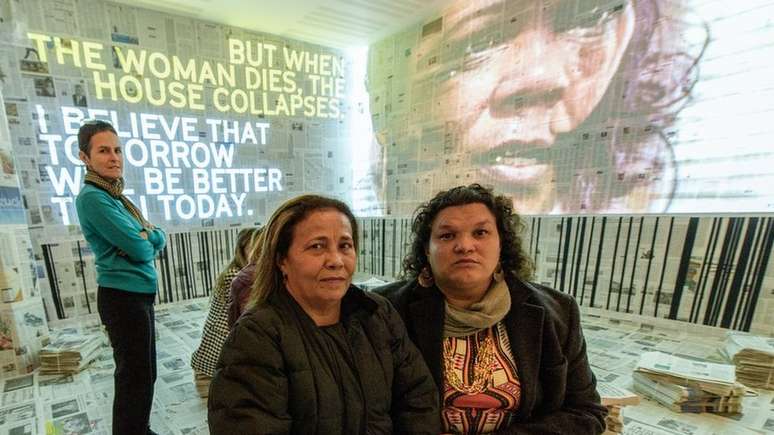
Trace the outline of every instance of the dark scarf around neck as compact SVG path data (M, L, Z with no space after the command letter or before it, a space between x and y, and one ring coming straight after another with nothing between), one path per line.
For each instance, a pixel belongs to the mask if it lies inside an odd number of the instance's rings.
M111 181L101 176L89 168L88 167L84 182L90 184L107 192L114 198L120 200L124 206L137 221L145 228L154 228L154 226L144 218L140 210L124 195L123 195L124 181L122 177L115 180Z

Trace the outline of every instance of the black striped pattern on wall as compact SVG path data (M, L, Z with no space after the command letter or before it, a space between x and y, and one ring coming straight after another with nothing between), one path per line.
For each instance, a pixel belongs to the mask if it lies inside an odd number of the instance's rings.
M750 330L763 287L764 277L772 263L771 253L774 240L774 218L768 217L583 216L579 217L527 217L522 235L525 247L536 264L536 281L573 295L580 305L741 330ZM219 273L231 259L239 228L229 228L168 235L168 245L156 261L159 278L158 303L173 302L208 295ZM397 277L411 237L411 221L407 219L359 218L360 245L356 271L388 278ZM62 300L55 250L63 248L62 244L43 245L44 258L53 301L58 318L71 317ZM84 241L72 242L80 268L94 268L93 258ZM87 284L86 275L82 269L77 284L88 303L88 292L96 292L96 286ZM87 306L89 312L96 312L96 303Z
M750 329L762 290L764 277L772 262L771 253L774 240L774 220L770 217L596 216L575 217L527 217L522 235L525 247L536 264L536 281L573 295L581 305L616 311L685 321L746 331ZM410 219L361 219L358 272L393 277L399 274L410 236Z
M228 228L224 229L168 234L167 245L156 259L156 266L159 282L157 303L173 302L210 295L212 287L222 269L230 262L234 252L238 233L241 228ZM60 273L62 253L73 251L76 267L81 269L77 275L77 293L85 297L88 313L95 313L97 309L96 304L90 302L89 293L96 293L96 284L87 282L85 269L90 268L94 277L94 257L84 240L70 242L42 245L43 256L51 292L51 302L59 319L72 317L72 310L63 305L63 298L72 293L63 291L64 278Z

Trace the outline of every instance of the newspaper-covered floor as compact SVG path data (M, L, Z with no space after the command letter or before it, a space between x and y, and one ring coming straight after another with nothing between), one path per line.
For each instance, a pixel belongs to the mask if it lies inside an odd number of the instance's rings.
M69 434L109 434L113 384L112 374L114 367L110 348L105 346L96 361L84 371L72 376L41 376L36 372L23 376L3 380L0 399L0 435ZM685 357L724 361L720 352L726 332L720 329L584 308L583 324L592 367L600 380L631 390L631 374L641 353L659 351ZM207 434L206 404L196 393L189 363L191 354L198 344L208 305L207 298L159 306L156 310L158 338L158 375L151 421L153 430L164 435L186 435ZM744 398L744 415L725 417L709 414L680 414L672 412L645 398L640 405L624 407L624 433L642 435L681 435L774 433L774 391L762 391ZM100 328L97 316L92 316L57 324L56 328L78 328L87 332Z

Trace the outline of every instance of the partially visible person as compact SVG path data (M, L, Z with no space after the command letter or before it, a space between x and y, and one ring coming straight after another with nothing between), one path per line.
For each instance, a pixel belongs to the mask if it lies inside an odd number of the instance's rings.
M227 320L227 308L230 303L230 288L233 280L241 269L247 264L247 260L252 249L251 243L257 228L247 228L242 230L238 234L233 258L221 272L218 277L212 290L208 314L204 324L200 345L192 354L191 365L194 371L194 375L197 391L201 397L207 397L211 379L214 374L219 355L229 331Z
M74 85L74 90L72 96L73 105L80 107L86 107L87 103L86 96L84 90L83 85L79 84Z
M210 390L208 421L212 435L269 433L276 434L438 434L439 428L437 390L419 352L409 339L398 314L385 298L362 291L351 284L357 256L357 223L349 208L342 201L314 195L304 195L285 202L274 213L264 228L263 243L256 264L256 277L248 309L237 322L225 343Z
M98 312L110 339L116 366L115 373L112 430L115 435L153 434L149 426L149 419L153 401L154 384L157 376L156 359L154 299L157 291L157 273L153 262L166 243L166 236L163 230L148 222L137 207L122 193L124 185L122 148L115 130L108 122L91 120L83 123L78 132L79 156L87 168L83 186L75 201L81 228L85 238L95 255L98 287Z
M255 267L257 259L261 251L262 243L261 239L262 229L255 233L248 264L242 269L239 272L231 283L227 322L229 329L233 326L245 310L255 278Z
M604 430L606 412L596 391L596 379L589 366L578 306L571 296L528 281L532 274L531 262L524 252L518 232L522 222L513 209L511 200L473 183L441 192L417 209L412 227L413 241L403 263L404 280L376 289L394 304L404 321L410 337L421 351L440 390L443 432L459 434L601 434Z

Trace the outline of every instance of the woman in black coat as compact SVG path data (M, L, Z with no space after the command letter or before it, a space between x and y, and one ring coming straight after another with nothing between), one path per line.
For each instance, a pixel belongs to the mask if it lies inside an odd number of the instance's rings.
M483 434L598 434L604 432L606 412L596 391L596 380L589 367L578 307L571 296L527 281L533 269L524 253L517 233L520 223L510 200L474 183L442 192L418 209L413 225L414 238L410 252L404 260L404 273L409 279L375 290L391 300L404 320L410 337L421 351L440 390L442 431L446 433Z
M409 339L400 317L390 303L380 296L366 293L351 284L357 252L357 223L349 208L340 201L314 195L305 195L286 202L271 216L258 243L263 246L256 263L256 275L247 312L235 324L224 346L210 392L208 420L212 434L433 434L439 433L437 390L421 355Z

